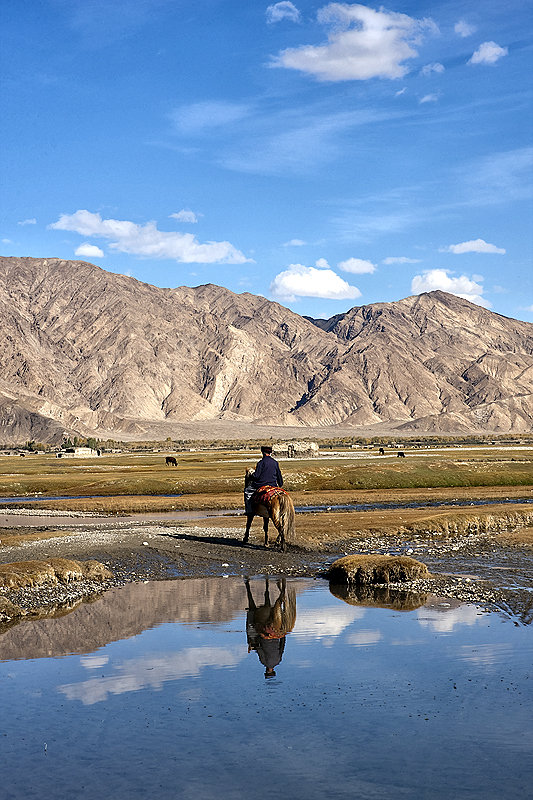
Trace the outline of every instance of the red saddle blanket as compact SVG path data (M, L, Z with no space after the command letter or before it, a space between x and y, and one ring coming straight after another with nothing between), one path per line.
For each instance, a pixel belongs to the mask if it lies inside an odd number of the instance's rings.
M253 501L257 503L261 503L265 504L269 502L272 498L280 494L287 494L284 489L280 487L268 486L258 487L253 496Z

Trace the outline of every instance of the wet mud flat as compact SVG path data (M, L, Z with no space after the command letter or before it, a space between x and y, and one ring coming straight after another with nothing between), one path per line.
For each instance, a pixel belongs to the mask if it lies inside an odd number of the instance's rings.
M309 539L283 553L272 547L264 548L257 519L252 530L251 544L242 546L243 522L242 518L212 518L186 523L161 523L95 518L69 530L68 520L57 516L57 526L3 529L0 533L0 563L59 557L98 560L113 572L113 578L99 583L81 581L63 585L30 587L1 593L30 616L65 613L84 600L97 596L109 588L137 581L270 574L321 579L330 564L341 555L375 553L410 556L428 565L432 577L394 588L421 593L430 593L478 604L484 609L497 611L511 617L519 624L529 625L533 620L533 528L519 526L513 531L482 531L434 535L404 530L385 534L370 530L344 537L338 519L347 520L350 513L320 515L301 515L299 525L308 529ZM319 527L320 535L313 536L313 525Z

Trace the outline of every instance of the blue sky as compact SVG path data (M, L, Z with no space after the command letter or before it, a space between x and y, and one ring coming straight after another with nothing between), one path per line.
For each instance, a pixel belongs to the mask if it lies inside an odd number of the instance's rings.
M0 235L2 254L85 260L159 286L218 284L235 291L265 295L302 314L325 318L357 305L394 300L431 289L449 290L504 315L533 321L531 45L531 5L527 0L442 2L396 1L388 5L240 0L3 0L1 125L3 193Z

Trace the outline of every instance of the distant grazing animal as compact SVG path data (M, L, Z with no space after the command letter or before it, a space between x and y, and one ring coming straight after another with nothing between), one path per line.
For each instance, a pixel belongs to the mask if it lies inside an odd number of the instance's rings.
M275 543L284 552L286 548L286 539L290 542L294 535L295 512L293 503L287 492L279 487L273 487L265 486L257 490L252 498L253 514L247 514L247 520L245 534L243 540L244 544L248 542L250 529L254 515L263 517L264 545L268 547L268 525L270 518L279 533ZM249 485L254 476L254 469L248 468L245 474L245 488Z
M403 451L399 451L397 454L397 457L400 458L405 458L405 453Z
M385 453L384 448L379 448L379 453L380 455L384 455Z
M167 456L165 460L166 465L169 466L176 466L179 464L178 463L175 457L171 456Z

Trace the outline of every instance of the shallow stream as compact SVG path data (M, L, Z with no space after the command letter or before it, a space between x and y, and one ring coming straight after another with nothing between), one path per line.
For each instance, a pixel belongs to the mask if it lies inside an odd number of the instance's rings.
M77 798L223 800L279 798L349 800L353 798L439 800L506 800L527 796L533 781L533 680L533 626L523 627L495 613L485 613L476 606L430 596L386 592L336 596L322 580L289 579L281 606L282 629L272 608L281 592L274 577L269 581L269 604L265 604L266 579L254 577L247 586L241 577L130 583L59 618L24 622L0 634L0 752L3 800Z

